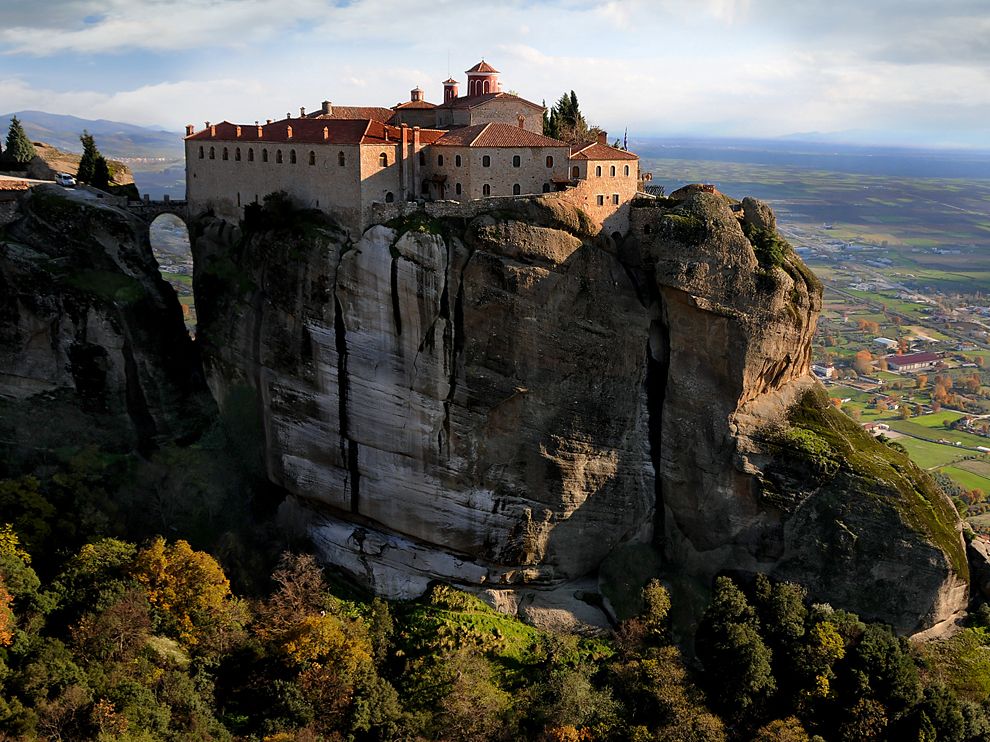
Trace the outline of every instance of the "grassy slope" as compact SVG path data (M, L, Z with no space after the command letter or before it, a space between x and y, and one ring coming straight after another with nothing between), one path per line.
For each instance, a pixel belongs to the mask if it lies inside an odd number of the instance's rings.
M935 484L908 456L874 439L852 420L829 404L824 393L817 391L808 393L791 411L791 423L810 443L809 449L832 460L841 469L874 485L864 487L864 492L890 501L908 527L921 534L946 553L955 571L968 580L968 564L956 528L958 517L952 505Z

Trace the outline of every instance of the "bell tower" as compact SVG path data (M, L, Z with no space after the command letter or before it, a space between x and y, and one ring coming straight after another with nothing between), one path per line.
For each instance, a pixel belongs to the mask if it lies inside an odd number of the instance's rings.
M444 101L445 103L458 97L459 93L458 87L458 83L455 79L451 78L443 81L444 89Z
M468 96L475 96L500 92L500 84L498 80L499 72L493 67L483 60L465 72L468 76Z

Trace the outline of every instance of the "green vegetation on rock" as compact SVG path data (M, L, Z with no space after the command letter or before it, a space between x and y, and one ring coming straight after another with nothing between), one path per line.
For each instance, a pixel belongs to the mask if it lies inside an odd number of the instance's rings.
M833 407L822 389L806 392L800 402L791 409L789 419L792 431L783 434L804 443L795 450L817 468L828 459L838 461L840 471L849 474L852 482L858 483L856 491L859 496L883 498L891 503L908 526L928 539L945 553L957 574L968 580L968 566L957 528L958 515L948 498L938 488L934 481L905 454L870 436L854 421Z

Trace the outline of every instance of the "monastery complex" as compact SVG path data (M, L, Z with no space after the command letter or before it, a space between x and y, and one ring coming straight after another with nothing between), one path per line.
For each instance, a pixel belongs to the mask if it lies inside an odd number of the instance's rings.
M444 80L443 103L428 103L421 88L412 89L409 101L388 108L337 106L325 100L318 110L260 124L207 123L201 131L187 125L185 141L187 198L192 213L210 210L220 216L240 220L245 206L275 191L286 191L299 206L322 209L357 233L373 222L376 205L410 201L466 201L554 192L583 209L604 231L624 233L628 228L630 202L636 194L640 175L637 155L608 145L604 132L594 141L573 145L542 135L543 107L502 90L495 68L483 61L467 71L467 96L461 96L457 80Z

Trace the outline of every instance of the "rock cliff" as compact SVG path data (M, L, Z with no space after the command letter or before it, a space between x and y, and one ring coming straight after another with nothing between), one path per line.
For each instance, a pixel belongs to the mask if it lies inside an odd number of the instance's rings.
M291 212L274 202L238 226L202 215L192 225L199 345L208 382L230 428L244 425L244 449L251 452L258 419L266 477L290 493L283 515L306 530L324 557L390 597L413 597L437 578L486 592L492 603L549 624L595 623L596 573L611 581L653 567L647 544L662 551L661 571L689 606L718 572L765 573L805 584L811 596L911 633L935 626L965 605L968 575L957 515L948 499L902 453L873 439L827 403L823 389L808 373L810 343L821 302L821 285L776 233L772 212L758 201L733 202L719 194L691 189L633 208L630 233L619 244L592 231L583 215L550 195L431 218L424 214L369 229L356 241L318 212ZM0 434L25 446L56 446L56 439L102 436L101 446L144 449L201 429L211 413L195 348L185 333L175 296L157 273L144 226L118 210L42 186L20 201L18 218L0 231Z
M937 624L965 605L967 571L957 517L947 498L903 455L875 441L821 401L821 387L808 375L810 344L821 303L821 285L776 233L772 212L762 203L689 190L633 211L631 233L620 245L591 233L580 213L549 197L507 202L497 210L433 219L424 216L371 228L355 242L314 214L246 230L206 217L194 229L199 330L211 385L218 401L250 391L264 420L269 477L295 495L295 512L327 558L390 596L416 595L434 578L497 591L554 587L589 574L628 544L655 542L666 555L665 573L703 590L718 571L765 572L808 585L812 596L912 632Z
M183 327L175 294L160 277L148 244L147 228L121 211L54 186L40 186L19 200L17 218L0 231L0 427L8 444L37 448L77 445L86 440L112 449L148 451L161 439L179 440L201 427L213 408L192 342Z

